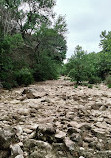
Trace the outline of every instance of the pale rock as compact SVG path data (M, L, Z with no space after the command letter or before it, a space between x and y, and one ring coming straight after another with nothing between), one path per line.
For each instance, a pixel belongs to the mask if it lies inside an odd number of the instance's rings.
M18 114L24 115L26 115L24 116L29 115L30 111L29 109L22 109L22 108L18 110Z
M85 149L82 147L80 147L80 150L84 151Z
M21 147L23 147L23 142L19 142L18 145Z
M24 128L26 129L23 129L24 132L28 134L31 134L32 132L32 130L28 129Z
M68 149L72 151L73 150L75 149L75 143L72 141L71 141L69 137L65 137L64 142L66 146L67 148L68 146Z
M19 104L21 102L18 100L13 100L9 102L11 103L9 104Z
M28 157L28 153L26 152L24 152L23 155L25 158Z
M28 129L32 130L36 130L39 125L38 124L34 124L32 122L30 126L28 126Z
M36 134L35 130L34 132L33 132L29 135L28 136L29 139L31 139L35 138Z
M104 118L102 117L98 117L97 120L99 122L103 122L104 120Z
M24 158L24 156L22 155L17 155L17 156L13 158Z
M96 102L94 103L96 104L92 105L92 109L97 110L101 109L99 108L104 104L101 102Z
M14 156L21 155L23 156L23 152L19 144L12 144L14 145L10 145L11 151L11 156L16 157Z
M84 123L79 123L75 121L72 121L68 124L71 126L76 128L80 128L83 124L84 126Z
M18 125L19 126L15 127L16 129L16 133L19 137L23 132L23 131L22 127Z
M10 144L16 142L18 139L15 134L15 132L13 128L11 127L7 127L9 126L5 127L3 128L5 129L0 129L0 149L8 149L10 146Z
M59 132L55 134L55 138L58 140L63 140L65 138L66 134L65 132L61 131L59 131Z
M94 135L99 138L104 137L106 133L106 130L101 128L94 128L91 130Z

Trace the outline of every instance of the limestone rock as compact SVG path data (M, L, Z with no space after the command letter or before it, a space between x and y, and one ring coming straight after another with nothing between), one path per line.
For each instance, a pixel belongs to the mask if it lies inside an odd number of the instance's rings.
M65 139L66 133L62 131L58 131L55 135L55 140L56 138L57 142L63 142L64 137Z
M22 155L17 155L17 156L13 158L24 158L24 156Z
M24 115L26 115L24 116L29 115L30 111L29 109L22 108L18 110L18 114Z
M52 143L54 140L54 136L56 132L56 131L53 125L51 124L47 124L45 125L41 125L37 127L36 132L36 138L39 140L48 141L46 142Z
M51 153L52 148L50 144L49 143L38 140L31 139L27 139L24 143L24 150L29 152L29 149L31 154L29 156L33 158L39 157L43 158L44 157L48 154Z
M23 156L23 152L20 146L18 145L20 144L12 144L14 145L10 145L11 151L11 157L14 158L15 158L15 156L19 155Z
M18 138L16 136L14 129L10 127L7 127L3 129L0 129L0 150L3 149L9 149L11 144L15 142L17 142Z
M73 151L75 148L75 143L72 141L71 141L69 137L65 137L64 144L65 142L66 148L67 146L69 150Z
M104 104L101 102L96 102L94 103L96 104L92 105L92 109L97 110L101 109L99 108Z

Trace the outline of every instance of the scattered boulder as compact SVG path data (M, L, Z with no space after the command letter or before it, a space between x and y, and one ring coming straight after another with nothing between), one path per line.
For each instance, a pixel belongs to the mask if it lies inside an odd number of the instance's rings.
M111 139L110 141L111 135L111 90L106 88L104 85L100 85L98 89L94 87L90 89L80 86L76 89L73 88L73 84L68 81L64 81L60 79L56 81L47 81L31 85L27 88L15 88L10 91L2 90L0 98L0 158L65 158L106 158L111 157Z
M55 135L55 138L58 143L62 143L66 135L66 133L62 131L58 131Z
M35 99L35 97L33 93L30 89L24 89L22 93L23 96L25 94L28 99Z
M13 128L9 126L10 127L5 127L4 129L0 129L0 150L9 149L11 144L12 144L18 141L18 137L17 139L16 134Z
M66 146L70 151L74 151L75 147L75 143L72 141L71 141L69 137L65 137L65 138L64 142Z
M52 148L50 144L46 142L38 140L30 139L28 139L24 141L24 150L28 152L29 154L30 152L29 156L32 158L34 158L38 157L42 158L49 154L50 153L51 153Z
M14 145L10 145L11 151L11 158L15 158L16 156L20 156L18 157L22 156L23 158L23 152L19 144L12 144Z
M53 143L53 142L55 138L54 136L56 132L55 127L54 128L53 124L48 124L44 125L39 125L36 130L36 139L49 142L49 143Z

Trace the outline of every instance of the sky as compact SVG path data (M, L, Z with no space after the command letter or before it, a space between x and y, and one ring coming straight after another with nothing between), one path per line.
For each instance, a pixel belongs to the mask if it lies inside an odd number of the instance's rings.
M66 20L68 30L67 37L67 45L68 49L66 57L69 58L70 58L73 53L74 55L74 50L77 45L78 45L82 46L83 50L87 51L89 53L95 51L95 52L99 52L101 49L99 45L100 41L100 36L101 32L105 30L107 31L111 31L111 0L56 0L56 4L55 11L57 14L64 15Z

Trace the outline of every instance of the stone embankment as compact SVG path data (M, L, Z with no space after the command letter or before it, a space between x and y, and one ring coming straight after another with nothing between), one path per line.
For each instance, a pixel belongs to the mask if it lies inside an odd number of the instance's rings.
M82 87L74 88L73 83L62 78L56 81L48 81L35 84L28 87L18 88L10 91L6 90L1 90L0 95L0 158L110 158L111 156L111 89L108 89L105 85L101 85L95 86L91 89L87 87Z

